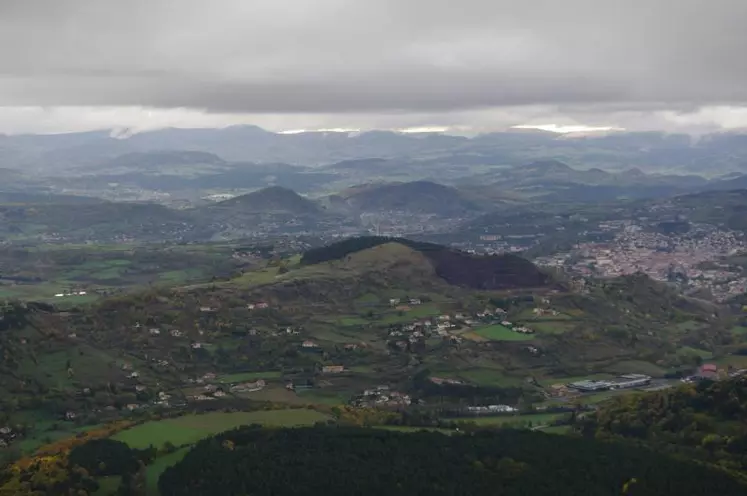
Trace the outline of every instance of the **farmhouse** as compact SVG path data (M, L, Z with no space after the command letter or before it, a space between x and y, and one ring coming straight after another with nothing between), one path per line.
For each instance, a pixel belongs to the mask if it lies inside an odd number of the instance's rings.
M328 365L322 367L322 373L326 374L331 373L340 373L344 372L344 366L342 365Z
M304 348L317 348L318 346L314 341L308 340L304 340L301 346Z

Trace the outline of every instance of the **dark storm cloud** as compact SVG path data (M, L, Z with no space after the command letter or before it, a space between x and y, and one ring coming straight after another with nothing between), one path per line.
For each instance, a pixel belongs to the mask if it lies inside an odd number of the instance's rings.
M45 105L192 107L218 112L278 113L441 112L518 105L560 105L570 107L607 106L618 110L695 108L705 105L740 105L747 102L747 58L742 55L747 46L747 1L739 0L364 0L207 1L199 0L56 1L13 0L0 3L0 106Z

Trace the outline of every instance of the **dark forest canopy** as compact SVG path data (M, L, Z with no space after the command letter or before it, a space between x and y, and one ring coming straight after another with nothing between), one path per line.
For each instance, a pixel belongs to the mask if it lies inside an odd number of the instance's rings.
M323 427L269 430L251 426L227 432L199 443L181 462L165 471L158 482L162 496L253 495L293 496L340 495L466 495L598 496L627 494L632 496L747 495L747 487L725 473L691 462L680 461L642 449L585 439L511 430L449 436L435 432L399 433L385 430L341 427Z
M531 262L518 256L509 254L495 255L474 255L437 244L415 241L399 238L371 236L352 238L325 246L309 250L302 256L301 264L308 265L343 259L351 254L388 243L399 243L425 255L434 266L436 274L449 284L483 290L540 287L546 286L552 282L549 276L541 271Z

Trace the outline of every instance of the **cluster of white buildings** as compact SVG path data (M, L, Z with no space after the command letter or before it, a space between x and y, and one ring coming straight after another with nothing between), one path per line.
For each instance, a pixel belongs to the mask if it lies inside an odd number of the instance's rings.
M409 406L412 402L411 397L407 394L402 392L391 390L389 386L381 385L371 389L364 390L358 397L353 399L352 404L355 406L383 406L392 407Z
M470 406L466 408L467 412L475 414L481 414L504 413L513 413L518 412L517 408L506 405L488 405L486 406Z

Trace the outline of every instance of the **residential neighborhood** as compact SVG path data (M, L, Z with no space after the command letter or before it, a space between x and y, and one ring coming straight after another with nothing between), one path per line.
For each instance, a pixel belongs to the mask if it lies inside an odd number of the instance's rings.
M570 274L583 277L613 277L641 272L655 280L679 283L686 290L703 290L709 292L717 302L747 292L747 275L742 267L728 263L728 257L747 251L747 244L743 233L723 230L708 224L693 224L690 230L683 234L664 234L650 230L633 221L625 221L600 223L600 230L616 233L610 242L578 243L569 251L535 259L538 265L561 268Z

